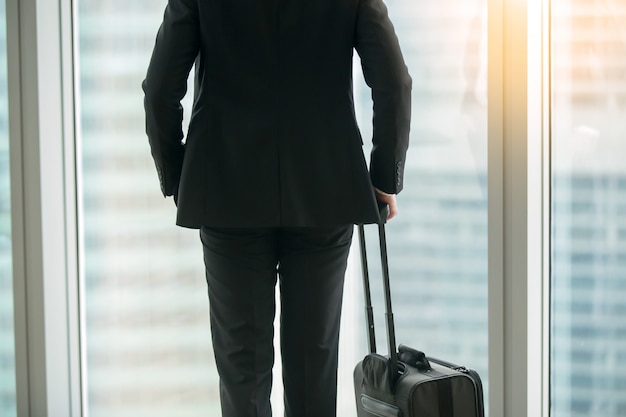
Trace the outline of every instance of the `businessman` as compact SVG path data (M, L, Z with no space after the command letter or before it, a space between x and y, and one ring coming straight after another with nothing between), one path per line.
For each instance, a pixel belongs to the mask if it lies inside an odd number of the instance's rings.
M146 128L163 195L175 197L178 226L200 229L208 288L212 340L219 377L222 415L226 417L271 416L270 399L273 359L274 286L279 282L281 310L280 326L285 412L286 417L331 417L336 415L338 341L344 275L354 224L379 222L377 200L390 204L390 219L397 213L396 194L402 190L404 166L409 137L411 81L395 33L382 0L168 0L143 87L145 94ZM373 146L368 167L354 113L352 70L354 49L360 55L365 81L371 89L373 102ZM183 134L181 100L186 94L186 80L195 62L194 107L185 139Z

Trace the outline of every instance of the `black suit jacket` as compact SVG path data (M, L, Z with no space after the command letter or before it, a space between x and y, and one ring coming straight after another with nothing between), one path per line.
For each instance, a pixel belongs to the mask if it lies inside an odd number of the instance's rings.
M385 6L381 0L169 0L144 83L147 134L164 195L175 195L178 207L177 224L187 227L214 226L237 227L296 226L324 226L379 221L372 185L387 193L398 193L403 187L402 179L409 135L411 81ZM354 110L352 73L353 53L355 49L360 56L366 82L371 87L374 108L373 127L373 148L368 172ZM186 82L194 61L196 65L195 94L189 129L183 142L181 100L186 93Z

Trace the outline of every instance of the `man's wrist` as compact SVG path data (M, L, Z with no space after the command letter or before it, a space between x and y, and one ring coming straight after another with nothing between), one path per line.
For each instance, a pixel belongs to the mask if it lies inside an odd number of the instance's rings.
M386 196L393 196L396 194L390 194L383 191L375 187L374 188L375 192L381 195Z

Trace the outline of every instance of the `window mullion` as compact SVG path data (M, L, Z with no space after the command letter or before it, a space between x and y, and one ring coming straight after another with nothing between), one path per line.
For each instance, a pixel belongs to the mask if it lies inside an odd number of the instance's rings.
M503 62L504 0L488 0L488 163L488 282L489 370L489 398L488 411L490 416L504 416L504 362L505 358L504 339L504 242L504 172L503 159L504 153L503 144L504 74Z
M544 373L544 301L544 202L543 189L544 185L542 127L543 73L541 44L542 35L541 30L542 3L517 0L489 0L489 40L490 44L489 79L489 221L490 293L489 297L490 343L490 415L509 417L541 415L544 405L542 377ZM538 16L539 23L527 20Z
M549 138L550 133L549 34L549 1L528 2L528 47L527 51L528 63L528 96L527 110L528 142L527 175L528 181L527 202L528 212L527 219L528 238L527 247L528 313L528 342L528 416L549 417L548 398L549 383L547 371L549 367L549 262L550 232L549 219L550 193Z

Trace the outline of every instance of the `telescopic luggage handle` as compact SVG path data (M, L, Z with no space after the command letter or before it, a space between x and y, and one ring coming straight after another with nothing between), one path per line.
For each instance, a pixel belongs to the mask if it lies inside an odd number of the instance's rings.
M386 310L385 315L386 319L387 335L389 351L389 361L392 378L396 378L398 374L398 355L396 347L395 329L392 309L387 251L385 228L385 223L389 213L389 209L388 205L379 203L380 221L378 225L381 264ZM373 312L371 296L365 239L364 224L358 226L364 289L366 309L366 319L369 348L370 353L376 353L375 329L373 317Z

